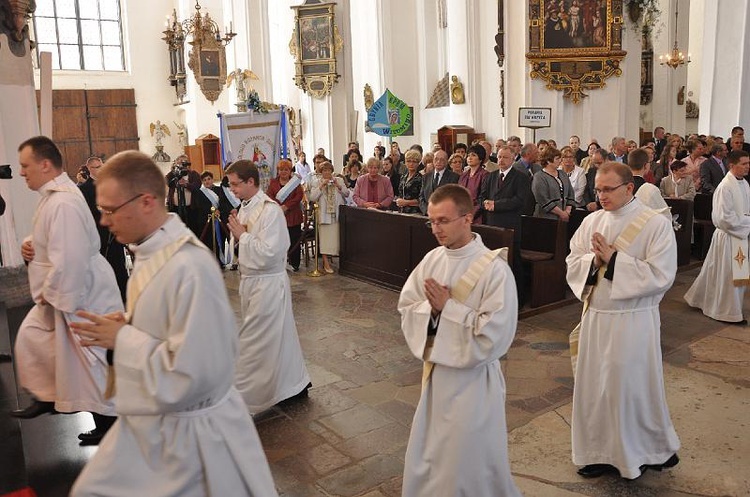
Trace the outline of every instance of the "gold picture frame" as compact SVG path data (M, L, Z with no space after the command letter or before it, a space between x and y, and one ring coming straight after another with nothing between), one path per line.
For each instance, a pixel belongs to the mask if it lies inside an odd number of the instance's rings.
M188 64L194 75L196 82L207 99L212 102L216 101L226 85L227 74L227 70L225 46L213 36L209 34L204 34L200 42L193 41L189 42L192 46L189 56Z
M564 92L564 97L578 104L586 95L585 90L604 88L608 77L622 75L620 63L627 54L622 48L623 12L623 0L529 0L529 50L526 55L531 67L530 78L544 80L548 89Z
M321 98L331 93L334 84L338 81L336 55L343 48L343 41L334 22L334 13L335 3L324 3L319 0L307 0L303 5L291 7L295 12L295 27L289 45L290 52L295 60L295 84L304 91L316 98Z

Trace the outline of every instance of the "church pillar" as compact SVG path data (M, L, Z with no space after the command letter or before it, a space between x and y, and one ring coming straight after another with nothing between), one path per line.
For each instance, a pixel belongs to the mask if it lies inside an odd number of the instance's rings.
M475 0L446 0L447 20L447 56L448 65L447 70L451 78L454 74L464 86L465 104L455 104L451 103L448 124L462 124L475 127L475 107L479 105L476 89L480 87L477 76L479 72L476 41L474 36L476 25L474 21Z
M747 28L750 24L750 0L736 0L730 4L716 0L706 0L705 4L702 69L700 101L699 132L718 135L725 138L729 137L732 127L739 125L746 127L750 126L750 95L747 90L750 86L750 32Z

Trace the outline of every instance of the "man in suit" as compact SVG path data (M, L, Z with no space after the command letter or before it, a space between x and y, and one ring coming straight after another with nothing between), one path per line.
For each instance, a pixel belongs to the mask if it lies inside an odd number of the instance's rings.
M627 140L623 137L618 136L613 138L611 143L612 151L609 155L608 160L617 162L627 164L628 160L627 153Z
M730 151L734 148L740 150L750 153L750 144L746 143L744 139L744 129L740 126L736 126L732 128L730 138L727 139L726 145ZM738 147L732 147L732 141L738 142L737 141L738 138L742 146Z
M506 145L498 150L498 170L492 172L484 180L478 200L480 207L486 214L486 224L514 230L514 237L512 267L518 291L519 303L522 303L523 289L522 267L520 259L521 217L530 201L533 205L534 200L531 189L531 181L528 175L512 166L513 151Z
M487 172L492 172L498 169L498 164L491 160L492 145L487 141L481 141L480 144L485 150L486 154L485 155L486 158L482 166Z
M571 135L569 139L569 145L573 151L575 157L575 161L576 165L580 166L581 162L588 156L588 151L580 149L580 138L576 135Z
M665 145L667 144L667 140L665 134L665 129L659 126L654 129L653 137L655 148L655 153L656 157L660 157Z
M726 145L722 142L715 142L710 150L711 156L700 165L700 174L701 182L700 193L707 194L712 194L717 186L723 179L727 171L724 161L728 153Z
M435 153L433 162L434 170L424 177L422 187L420 194L420 210L426 216L429 198L433 191L440 186L451 183L458 183L459 175L446 167L448 163L448 157L445 151L440 150Z
M599 204L595 190L595 179L598 168L606 162L608 154L605 149L601 148L596 149L589 162L590 167L586 173L586 188L584 192L583 198L586 210L592 212L601 208L601 205Z
M521 159L520 152L522 144L520 137L513 135L508 138L507 143L511 150L513 158L513 162L516 162Z
M528 177L531 182L535 173L541 171L542 167L537 162L539 155L539 149L534 143L526 143L520 150L520 159L514 162L512 167L520 172L524 173ZM532 194L528 197L527 202L522 213L525 215L533 215L535 200Z

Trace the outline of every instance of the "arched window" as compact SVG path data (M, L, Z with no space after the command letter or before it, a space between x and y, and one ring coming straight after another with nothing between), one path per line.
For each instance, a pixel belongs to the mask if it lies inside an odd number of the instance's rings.
M52 52L52 69L99 71L125 71L122 35L120 0L37 0L34 21L35 39L37 43L37 53L43 51Z

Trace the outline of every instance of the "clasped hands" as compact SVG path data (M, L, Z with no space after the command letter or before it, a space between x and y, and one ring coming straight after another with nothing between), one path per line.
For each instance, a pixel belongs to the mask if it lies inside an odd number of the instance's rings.
M234 210L228 217L228 226L230 231L235 239L239 240L242 234L246 232L247 230L246 226L241 223L240 222Z
M434 278L427 278L424 283L424 288L428 301L432 308L432 314L436 315L442 312L448 299L450 298L450 292L448 287L439 283Z
M612 245L608 244L606 238L601 234L596 231L592 237L592 251L595 255L594 264L597 268L602 266L608 264L612 256L616 252L616 248Z
M114 350L117 335L121 328L127 324L123 313L118 311L104 315L99 315L84 311L76 311L76 316L89 320L86 322L71 322L70 326L73 331L85 339L80 342L85 347L98 346L107 349Z

